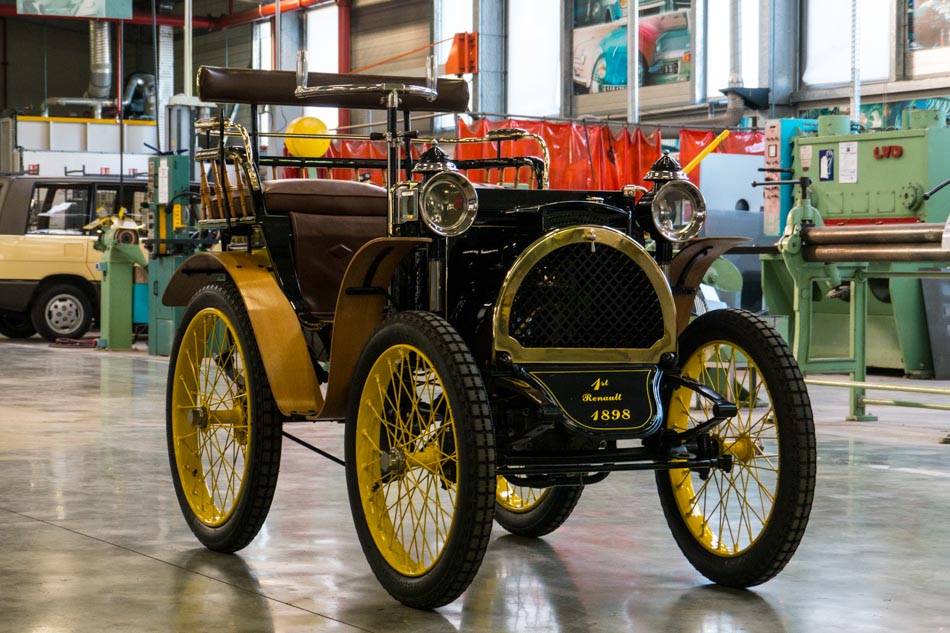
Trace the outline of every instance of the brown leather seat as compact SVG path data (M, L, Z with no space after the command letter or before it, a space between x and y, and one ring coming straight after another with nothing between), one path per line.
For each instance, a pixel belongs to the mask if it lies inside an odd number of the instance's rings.
M345 270L353 254L369 240L386 235L387 215L387 196L384 188L360 182L310 179L288 179L263 182L262 186L266 208L269 213L288 213L292 226L295 268L303 297L311 313L332 314Z
M263 182L262 188L266 210L270 213L289 213L293 212L322 215L386 215L388 206L386 191L383 187L354 181L319 179L280 179Z

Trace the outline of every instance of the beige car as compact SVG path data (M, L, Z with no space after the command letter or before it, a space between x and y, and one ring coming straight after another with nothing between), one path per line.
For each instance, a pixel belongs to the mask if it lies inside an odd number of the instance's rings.
M49 340L60 338L80 338L88 331L98 315L100 273L96 268L101 255L94 247L98 234L83 228L103 214L115 213L120 197L124 208L138 212L145 195L145 183L140 180L126 180L122 183L115 177L64 177L0 176L0 334L13 338L25 338L37 333Z

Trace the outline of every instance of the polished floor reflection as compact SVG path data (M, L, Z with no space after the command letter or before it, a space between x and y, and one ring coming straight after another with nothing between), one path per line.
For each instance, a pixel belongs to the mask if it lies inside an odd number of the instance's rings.
M950 433L950 415L908 409L880 408L878 423L845 423L846 392L813 388L819 429L819 480L811 523L796 557L775 580L747 592L710 587L683 559L666 527L650 473L617 473L585 492L571 520L549 537L533 541L510 536L498 527L478 577L461 599L435 612L417 612L394 603L375 580L360 551L347 506L343 468L285 441L281 477L269 519L254 543L236 556L216 555L199 547L179 512L168 467L164 422L166 360L143 354L51 349L39 340L22 343L0 338L0 632L128 631L623 631L812 633L818 631L943 631L950 574L950 446L939 442ZM336 454L342 454L342 428L337 425L295 426L299 436Z

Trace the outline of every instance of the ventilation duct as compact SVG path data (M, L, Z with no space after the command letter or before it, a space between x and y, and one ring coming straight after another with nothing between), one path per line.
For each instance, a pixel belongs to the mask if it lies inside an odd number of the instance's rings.
M111 37L111 26L108 22L90 21L89 26L90 68L90 77L87 91L85 97L100 99L110 98L112 91Z

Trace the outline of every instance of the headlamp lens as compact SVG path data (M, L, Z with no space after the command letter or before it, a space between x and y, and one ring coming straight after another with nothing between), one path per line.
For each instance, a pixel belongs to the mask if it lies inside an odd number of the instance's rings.
M667 240L675 242L685 241L698 235L704 223L706 215L706 206L702 194L696 186L684 179L664 183L659 189L653 201L652 208L653 221L657 231Z
M454 172L444 172L431 177L423 186L421 194L421 203L422 217L427 226L438 235L453 236L461 234L471 226L477 214L477 196L471 183L461 174Z

